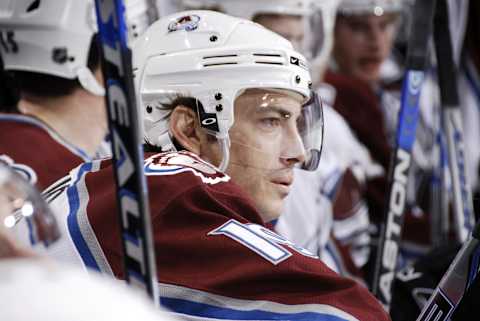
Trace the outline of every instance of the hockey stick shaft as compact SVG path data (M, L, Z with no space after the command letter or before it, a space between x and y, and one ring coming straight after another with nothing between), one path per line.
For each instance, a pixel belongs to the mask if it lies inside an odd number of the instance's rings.
M408 174L411 163L411 154L416 133L416 129L419 111L418 102L425 73L424 69L427 61L428 45L432 29L432 23L435 4L435 0L416 0L413 12L413 22L408 47L406 67L406 73L402 88L401 104L397 126L396 143L389 174L389 190L385 216L386 220L382 226L376 260L375 271L372 287L373 292L388 311L390 307L391 293L395 275L406 201L406 190L408 183Z
M115 179L117 191L117 204L119 212L124 259L125 277L128 283L145 291L157 302L157 287L155 261L153 246L146 181L143 171L143 148L141 143L134 88L132 74L131 52L127 40L127 29L125 19L125 8L122 0L95 0L100 43L103 58L102 65L105 84L108 117L112 143Z
M458 92L457 77L457 69L453 57L453 51L449 25L448 10L447 4L443 3L445 0L438 0L442 1L437 11L435 18L435 48L436 48L438 76L441 98L443 127L446 133L449 164L451 178L453 190L453 202L454 208L456 233L459 241L464 242L472 231L474 224L474 217L472 196L465 170L465 155L463 139L463 130Z
M458 237L467 239L474 220L471 195L467 185L463 161L463 152L462 129L460 116L458 90L456 81L457 75L453 58L448 16L448 8L446 0L439 0L437 12L435 19L435 42L437 57L440 89L441 93L443 118L445 122L449 151L450 167L454 193L454 203ZM462 247L417 319L418 321L437 320L448 320L464 295L469 286L478 274L478 270L480 254L480 226L478 223L473 230L472 237L466 241Z

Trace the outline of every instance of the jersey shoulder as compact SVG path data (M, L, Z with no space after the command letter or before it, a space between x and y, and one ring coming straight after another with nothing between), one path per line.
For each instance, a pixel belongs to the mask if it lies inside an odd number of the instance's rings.
M188 180L192 180L198 183L212 185L230 181L230 177L211 164L203 160L193 153L185 151L180 151L178 152L172 152L156 154L148 156L145 160L144 169L146 176L170 176L176 176L180 179L187 181Z
M0 114L0 125L2 129L2 135L0 135L0 160L4 161L33 184L35 184L42 190L60 178L68 174L70 170L84 161L89 157L86 154L67 143L44 124L34 118L26 116L13 114Z

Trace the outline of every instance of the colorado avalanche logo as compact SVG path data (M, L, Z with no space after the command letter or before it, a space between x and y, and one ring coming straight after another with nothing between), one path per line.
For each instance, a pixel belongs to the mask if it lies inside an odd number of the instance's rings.
M169 24L168 27L169 32L172 32L180 30L191 31L197 29L199 24L200 18L198 15L187 15L189 16L184 16L177 19Z
M204 161L197 156L189 152L182 151L180 152L173 152L158 154L148 158L145 162L145 174L149 176L156 175L175 175L184 172L191 172L202 180L205 184L216 184L222 182L226 182L230 180L229 176L221 172L212 165Z

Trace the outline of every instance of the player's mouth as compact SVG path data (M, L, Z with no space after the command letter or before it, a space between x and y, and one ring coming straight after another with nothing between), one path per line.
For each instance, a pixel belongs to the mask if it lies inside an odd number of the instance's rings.
M292 183L293 183L293 175L291 174L285 174L287 175L278 176L272 179L270 182L275 185L276 189L280 191L281 194L285 197L287 196L290 191Z
M379 57L370 57L368 58L363 58L359 59L359 65L360 65L362 69L370 70L379 69L382 62L382 59Z

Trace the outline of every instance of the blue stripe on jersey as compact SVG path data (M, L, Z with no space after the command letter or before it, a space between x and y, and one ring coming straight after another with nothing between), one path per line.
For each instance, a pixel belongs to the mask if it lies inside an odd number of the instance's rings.
M79 227L77 215L80 206L80 202L77 184L82 177L89 171L92 169L92 163L86 163L80 166L75 182L67 189L67 193L70 210L67 219L67 223L69 231L75 246L77 249L85 265L89 268L101 271L91 252L84 239Z
M173 312L200 317L210 318L222 320L281 320L308 321L347 321L346 319L330 314L318 312L285 313L273 312L258 310L243 311L229 308L219 307L203 303L194 302L181 299L161 297L160 302L162 306L173 311Z

